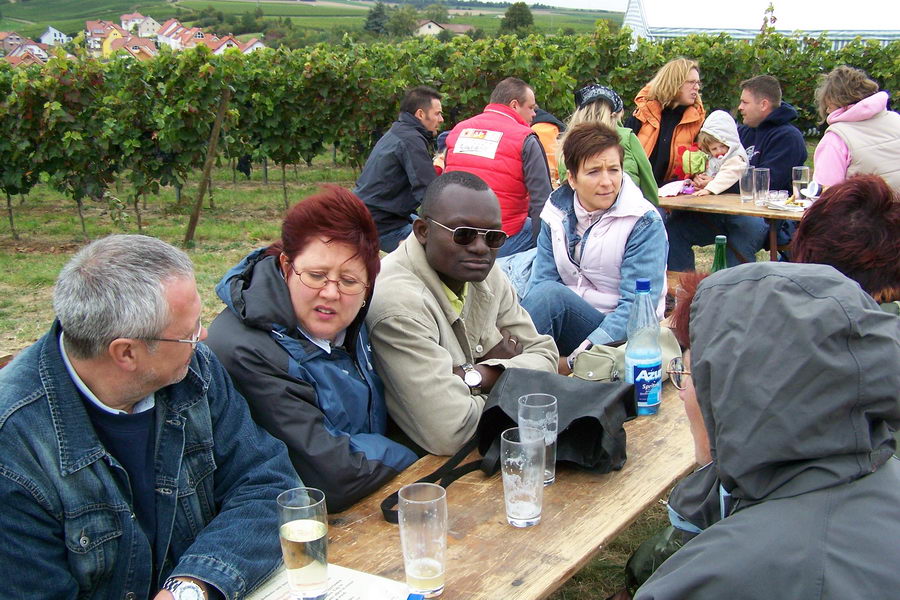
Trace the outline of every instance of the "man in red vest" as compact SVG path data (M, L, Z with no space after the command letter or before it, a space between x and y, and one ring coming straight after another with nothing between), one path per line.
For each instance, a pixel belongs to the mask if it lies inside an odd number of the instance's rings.
M483 113L461 122L454 127L447 139L447 151L445 172L462 171L473 173L486 181L499 200L502 216L502 228L510 237L498 253L498 257L511 255L534 247L540 227L540 213L546 200L552 191L546 157L538 137L530 128L537 106L533 89L520 79L509 77L497 84Z

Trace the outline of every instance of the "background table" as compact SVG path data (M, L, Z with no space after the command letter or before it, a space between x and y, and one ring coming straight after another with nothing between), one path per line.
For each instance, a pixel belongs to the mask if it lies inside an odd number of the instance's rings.
M448 487L449 531L445 592L442 597L448 600L512 600L545 598L588 562L602 548L664 494L668 487L694 467L693 445L682 404L670 382L665 384L660 414L641 418L626 423L628 459L622 471L601 475L559 465L556 482L545 489L541 524L520 530L506 523L500 474L487 478L480 472L468 474ZM385 487L346 511L330 516L329 562L401 581L404 575L398 527L384 521L378 505L388 494L422 477L444 463L445 457L428 456L418 461Z
M754 202L741 202L739 194L713 194L702 196L681 195L672 197L659 197L659 206L671 210L682 210L695 212L734 215L754 216L764 218L769 226L769 236L770 258L773 262L777 260L777 222L781 220L792 220L799 221L805 213L779 210L764 207L756 206Z

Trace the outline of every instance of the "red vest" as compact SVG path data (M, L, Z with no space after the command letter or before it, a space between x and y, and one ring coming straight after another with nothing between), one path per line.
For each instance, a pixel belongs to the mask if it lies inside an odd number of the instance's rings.
M444 172L465 171L477 175L486 182L498 198L502 216L502 229L510 236L519 233L528 214L529 196L524 180L522 157L523 144L527 136L535 135L522 118L508 106L501 104L488 104L482 113L457 124L447 138L446 166Z

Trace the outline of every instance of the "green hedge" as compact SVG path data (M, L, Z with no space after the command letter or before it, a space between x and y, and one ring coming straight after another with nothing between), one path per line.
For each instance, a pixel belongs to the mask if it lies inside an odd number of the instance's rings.
M592 34L518 39L511 36L475 41L462 35L445 44L431 38L410 40L397 44L355 44L323 45L291 51L269 49L244 56L234 53L213 57L205 48L179 53L163 52L157 59L143 63L125 59L103 65L85 57L76 61L55 58L41 68L13 69L0 62L0 188L9 193L26 192L36 181L47 181L79 200L84 196L97 198L119 172L128 177L138 194L152 193L161 185L177 183L201 165L222 89L229 84L234 90L220 148L226 156L251 155L284 163L308 160L333 143L348 162L360 165L376 139L395 119L402 91L417 84L430 84L444 93L446 127L481 110L498 79L514 75L531 83L541 105L563 119L573 110L572 90L596 80L617 89L630 111L631 99L663 63L682 55L699 60L704 84L702 95L707 109L736 107L741 79L768 72L781 80L785 99L799 108L803 130L816 125L813 93L818 76L841 63L863 68L887 90L900 88L900 42L884 47L858 40L835 52L824 38L791 39L775 34L762 35L752 42L735 41L725 36L696 36L656 43L642 41L634 46L627 31L611 32L602 20Z

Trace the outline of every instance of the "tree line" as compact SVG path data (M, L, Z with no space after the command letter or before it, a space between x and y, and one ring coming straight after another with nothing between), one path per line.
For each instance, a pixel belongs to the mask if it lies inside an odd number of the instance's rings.
M563 119L574 109L572 91L588 82L600 82L617 90L630 110L634 95L668 59L682 55L699 60L703 81L703 98L707 109L735 109L741 79L768 72L781 80L785 99L799 108L801 129L817 126L813 96L817 76L842 63L863 69L886 89L900 89L896 64L900 42L885 46L858 40L834 52L825 38L793 39L766 31L749 43L718 35L633 44L628 31L611 31L602 20L591 35L507 37L477 41L461 35L445 44L428 37L393 43L317 45L296 50L267 49L245 56L233 51L215 57L204 47L178 53L164 51L153 61L116 60L105 64L85 57L74 61L55 56L45 65L14 69L0 62L0 188L7 196L10 224L13 218L11 196L27 193L37 183L46 183L70 196L79 208L85 199L100 200L117 177L131 183L133 207L139 212L139 198L170 185L179 186L206 161L214 123L219 119L218 155L230 159L242 157L284 165L307 161L333 146L340 161L358 166L364 162L374 143L396 117L402 92L413 85L428 84L443 92L446 127L481 110L496 82L506 76L517 76L531 83L540 105Z

